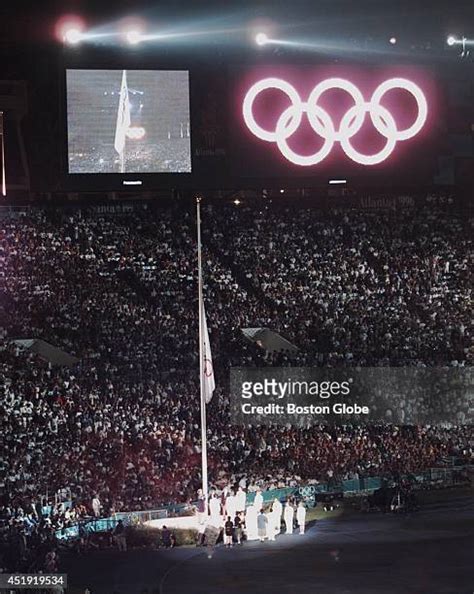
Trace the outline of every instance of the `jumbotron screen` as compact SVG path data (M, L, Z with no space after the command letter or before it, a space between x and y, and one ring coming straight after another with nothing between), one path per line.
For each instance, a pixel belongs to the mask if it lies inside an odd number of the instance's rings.
M188 70L129 70L67 69L66 74L68 153L68 170L70 174L191 173L191 139L189 74Z
M232 92L234 172L251 177L325 176L353 177L381 175L411 176L415 168L417 179L431 173L436 149L437 120L439 112L439 95L434 78L428 69L412 67L380 67L318 64L313 66L259 66L235 72Z

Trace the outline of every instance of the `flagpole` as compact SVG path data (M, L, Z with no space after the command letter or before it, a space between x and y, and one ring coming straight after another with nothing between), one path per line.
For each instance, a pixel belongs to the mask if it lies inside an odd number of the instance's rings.
M199 356L201 413L201 439L202 461L202 488L207 514L208 496L208 477L207 454L207 440L206 417L206 405L204 379L204 335L203 331L204 317L203 291L202 262L201 229L200 206L201 196L196 197L197 219L198 269L198 296L199 318Z

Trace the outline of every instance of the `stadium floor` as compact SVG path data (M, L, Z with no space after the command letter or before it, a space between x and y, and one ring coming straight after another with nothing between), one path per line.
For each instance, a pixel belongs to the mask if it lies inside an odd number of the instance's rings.
M472 594L474 587L474 503L472 495L453 496L450 500L427 504L421 511L409 516L376 513L370 514L351 513L335 519L321 520L309 527L305 535L280 536L274 543L252 542L229 550L219 546L209 560L205 549L184 547L171 550L133 550L126 553L115 551L99 551L82 558L66 557L63 569L68 573L72 593L81 592L87 585L93 594L376 594Z

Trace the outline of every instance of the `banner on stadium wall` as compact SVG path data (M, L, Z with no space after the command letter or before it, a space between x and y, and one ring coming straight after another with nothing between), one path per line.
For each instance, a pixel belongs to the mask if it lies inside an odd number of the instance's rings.
M400 196L380 197L368 196L366 197L361 197L358 201L358 207L364 209L395 209L401 207L410 207L415 205L415 199L411 196Z

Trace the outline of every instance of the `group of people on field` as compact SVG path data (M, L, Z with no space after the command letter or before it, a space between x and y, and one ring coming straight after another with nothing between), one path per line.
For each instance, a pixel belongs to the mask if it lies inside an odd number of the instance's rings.
M296 520L299 534L305 534L306 508L303 500L297 504L292 498L288 498L283 506L278 496L270 503L264 505L264 499L261 489L257 490L252 501L247 505L245 492L241 486L236 492L225 487L220 496L212 492L207 507L201 490L198 495L197 511L200 523L203 527L209 524L216 527L224 527L224 544L229 548L235 543L242 544L243 539L247 540L274 541L277 535L282 532L282 520L285 534L293 534Z

